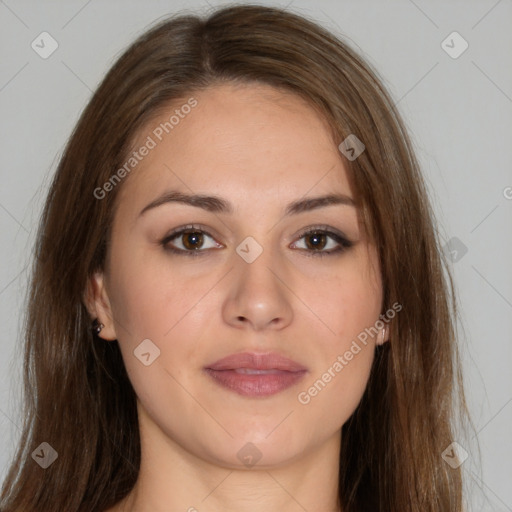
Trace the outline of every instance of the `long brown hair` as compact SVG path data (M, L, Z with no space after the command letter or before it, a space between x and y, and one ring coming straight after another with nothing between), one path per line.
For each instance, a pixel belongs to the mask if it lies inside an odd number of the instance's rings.
M237 5L219 9L204 18L188 14L169 18L147 31L118 59L89 102L69 140L53 180L40 223L26 318L24 365L24 424L19 446L3 486L0 505L2 512L90 511L110 508L128 494L137 479L141 455L135 394L126 373L118 344L105 342L91 333L89 316L83 300L87 279L104 265L116 198L122 183L98 200L93 191L103 185L124 162L134 138L146 123L171 104L209 86L223 82L264 83L302 96L327 119L336 145L353 133L365 144L365 151L355 160L345 159L363 209L363 224L378 248L384 289L383 312L398 302L403 308L390 324L390 342L377 348L369 382L358 408L342 428L339 493L343 511L456 512L463 509L461 470L445 463L440 454L452 441L455 412L466 413L454 327L456 308L452 281L442 255L427 192L401 118L375 72L349 46L312 21L283 9L251 5ZM31 454L45 441L58 453L58 458L47 470L36 464Z

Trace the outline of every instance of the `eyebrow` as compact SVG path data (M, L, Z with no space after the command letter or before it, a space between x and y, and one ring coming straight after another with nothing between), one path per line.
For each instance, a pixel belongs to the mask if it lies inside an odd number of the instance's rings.
M166 192L154 200L142 209L139 216L150 210L165 204L177 202L200 208L213 213L220 213L233 214L234 209L231 203L217 196L212 196L196 194L187 194L177 191L170 190ZM354 200L349 196L342 194L330 194L322 196L300 199L287 205L285 211L285 216L293 215L333 205L344 205L356 207Z

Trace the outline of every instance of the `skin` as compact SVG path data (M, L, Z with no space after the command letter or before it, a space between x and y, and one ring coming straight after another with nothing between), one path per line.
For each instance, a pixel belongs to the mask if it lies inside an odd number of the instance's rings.
M378 321L382 303L382 286L376 250L364 233L356 206L337 204L285 217L284 206L296 200L335 192L356 198L342 157L323 119L301 98L260 84L238 86L223 84L193 94L199 103L143 160L121 185L105 269L91 278L86 295L90 315L105 325L100 335L104 340L118 340L131 382L137 394L142 453L140 475L133 492L108 512L209 511L338 511L338 473L341 428L357 406L367 384L376 343L388 340L373 338L306 406L298 401L298 394L313 385L349 347L358 334ZM244 397L220 386L202 371L204 366L230 354L243 351L278 352L308 367L308 372L300 383L270 397ZM143 208L169 189L219 196L233 204L235 214L213 213L187 204L167 203L140 213ZM167 252L160 242L173 229L194 222L210 235L203 236L202 255L196 258ZM303 229L320 224L342 232L354 245L344 251L323 257L307 255L340 247L331 237L316 249L307 249L312 237L300 237ZM248 263L236 253L236 247L250 235L264 250L254 262ZM160 357L147 367L132 352L146 338L160 349ZM243 466L236 453L250 441L262 455L253 467ZM156 126L170 117L167 113L142 130L135 146L139 147ZM186 235L167 244L184 249Z

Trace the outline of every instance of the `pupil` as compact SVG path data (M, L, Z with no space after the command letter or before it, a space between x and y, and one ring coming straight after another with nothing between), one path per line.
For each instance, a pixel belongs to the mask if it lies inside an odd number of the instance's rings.
M317 248L324 245L326 235L324 234L312 234L314 235L310 235L307 239L308 241L313 240L313 243L308 243L308 247L309 246L313 248Z
M202 239L202 234L197 232L191 232L185 234L184 242L184 246L188 249L196 249L201 245Z

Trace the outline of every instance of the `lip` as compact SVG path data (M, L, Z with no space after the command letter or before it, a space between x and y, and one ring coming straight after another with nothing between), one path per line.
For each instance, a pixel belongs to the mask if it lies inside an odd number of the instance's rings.
M204 367L204 371L219 385L243 396L258 397L267 397L280 392L296 384L308 373L308 369L302 365L288 358L276 353L270 353L262 354L245 352L230 355Z

